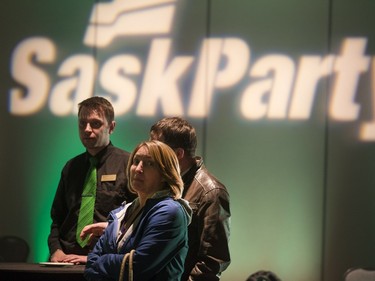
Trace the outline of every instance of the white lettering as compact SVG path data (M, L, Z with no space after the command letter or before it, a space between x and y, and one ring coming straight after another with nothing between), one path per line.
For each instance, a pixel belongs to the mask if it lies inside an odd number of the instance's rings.
M191 102L188 111L188 115L196 117L205 117L209 112L209 108L212 103L212 99L214 88L222 88L231 86L238 82L244 75L250 60L250 51L247 45L243 40L235 38L229 38L225 39L206 39L203 41L199 60L191 96ZM225 60L222 59L224 55Z
M372 59L371 76L371 82L372 102L372 118L373 118L371 122L363 122L363 124L361 124L360 131L360 139L364 141L374 141L375 139L375 58Z
M111 100L117 116L124 114L131 109L135 102L137 93L137 87L135 83L130 79L126 77L129 75L140 75L142 68L141 63L137 57L129 55L119 55L113 57L106 62L102 69L100 73L100 78L101 84L105 90L116 95L116 99L109 99Z
M155 39L152 43L147 67L145 73L143 85L140 96L139 104L137 110L137 114L147 116L155 115L158 101L160 101L165 115L183 115L182 94L178 87L178 81L192 63L193 59L192 57L176 57L167 65L169 55L171 47L171 39Z
M271 78L266 78L268 79L263 79L253 83L253 84L244 90L240 104L240 110L242 114L245 118L254 120L263 118L267 113L267 104L265 96L267 92L269 92L272 87L272 82L273 82Z
M258 60L254 65L250 73L250 77L261 78L266 78L249 86L244 92L241 103L241 111L244 116L249 119L257 119L264 118L267 113L268 118L279 119L286 117L288 103L295 70L294 62L288 57L281 55L270 55ZM272 75L274 78L268 78Z
M10 90L10 113L17 115L30 115L39 111L45 104L48 98L48 93L50 86L48 74L39 67L36 63L52 63L55 59L56 52L54 43L50 39L39 37L33 37L35 38L26 39L19 43L12 55L12 59L11 74L15 81L19 83L27 89L25 91L23 87L16 87Z
M218 90L249 83L243 90L239 105L241 113L246 119L257 120L262 118L275 119L305 120L311 117L318 86L324 78L334 74L334 81L329 100L329 116L339 121L347 121L358 120L361 108L356 99L356 93L361 75L370 69L371 57L364 55L368 38L345 38L342 43L340 54L323 56L316 55L300 56L298 69L290 56L276 54L272 54L259 58L249 70L251 54L250 47L241 38L211 38L203 40L195 68L193 70L194 56L172 56L172 38L156 38L151 41L149 54L144 67L140 58L133 55L121 54L110 57L99 70L95 58L91 55L78 54L65 58L55 76L63 78L52 87L47 64L56 63L56 45L49 38L35 37L22 40L13 51L11 61L11 75L17 85L9 90L9 112L16 115L31 115L41 110L49 98L49 106L52 113L59 116L64 116L77 113L79 102L93 95L106 96L114 105L117 116L125 114L136 107L136 114L142 116L151 116L156 114L158 109L165 115L184 115L184 110L189 117L205 118L210 112L215 94ZM360 137L363 141L375 140L375 102L371 105L374 119L361 124ZM371 72L372 94L375 101L375 58L373 56ZM191 88L184 87L191 80ZM143 83L137 84L143 77ZM242 79L247 71L247 77ZM46 69L41 68L46 64Z
M75 55L65 60L60 67L58 72L59 76L68 77L55 85L51 92L51 96L49 102L51 110L56 115L60 116L78 113L78 103L87 98L93 95L93 90L96 72L96 63L93 57L88 55Z
M360 73L362 73L368 69L370 61L369 57L363 55L366 46L367 40L363 38L349 38L344 41L341 53L341 56L338 56L334 66L334 70L337 74L332 95L332 99L330 103L330 115L334 118L341 121L348 120L354 120L358 117L360 106L355 101L355 96Z
M334 56L330 55L323 59L318 56L305 56L300 59L299 69L297 76L291 103L289 115L289 119L307 119L310 117L311 113L317 86L321 78L328 75L332 73L333 64Z

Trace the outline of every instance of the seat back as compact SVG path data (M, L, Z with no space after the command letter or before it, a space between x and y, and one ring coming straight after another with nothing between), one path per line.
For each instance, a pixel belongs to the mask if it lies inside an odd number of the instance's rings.
M344 280L347 281L375 281L375 269L365 268L350 268L344 275Z
M27 242L23 239L17 236L9 235L8 236L4 236L0 237L0 262L26 262L29 254L29 246Z

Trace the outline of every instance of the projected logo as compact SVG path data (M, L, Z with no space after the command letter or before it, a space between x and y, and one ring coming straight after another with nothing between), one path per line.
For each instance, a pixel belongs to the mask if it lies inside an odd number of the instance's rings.
M178 0L115 0L107 3L99 3L94 6L83 40L84 45L103 50L124 39L143 38L150 40L150 46L147 56L138 56L134 54L113 54L103 62L99 62L92 54L74 54L57 63L57 45L52 39L44 37L31 37L20 42L13 51L11 62L11 76L20 85L10 90L10 112L15 115L34 115L47 105L52 113L59 116L76 114L77 104L82 100L95 94L106 96L113 102L117 115L123 115L134 109L138 116L154 116L159 109L165 115L179 115L194 118L203 118L210 115L217 93L236 87L234 94L240 105L233 104L233 111L239 111L245 120L252 122L259 120L308 120L311 116L318 86L323 79L332 78L333 83L330 88L328 114L331 119L345 122L359 120L362 109L356 98L360 78L371 70L372 58L366 55L367 37L351 37L343 39L339 54L315 55L302 55L297 62L285 54L268 54L253 61L250 45L241 38L227 37L202 38L197 55L181 55L173 52L173 29ZM375 119L361 124L360 139L367 141L375 141ZM60 63L56 77L46 70L46 65ZM180 86L189 78L189 88ZM97 82L103 91L98 93ZM240 84L242 89L238 90Z
M89 25L84 39L84 43L89 46L96 46L101 48L108 47L115 38L125 36L140 36L145 35L147 36L169 34L171 31L172 23L175 10L175 4L176 0L135 0L131 1L127 0L115 0L110 3L100 3L95 5L93 9Z

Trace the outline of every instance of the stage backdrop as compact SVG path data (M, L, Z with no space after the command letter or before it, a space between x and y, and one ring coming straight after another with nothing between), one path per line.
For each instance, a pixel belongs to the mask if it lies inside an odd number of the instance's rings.
M199 154L203 156L208 167L228 188L231 198L231 265L222 277L222 281L244 281L253 271L272 270L284 281L339 281L349 266L375 266L375 224L373 203L375 196L374 152L375 130L374 102L375 2L368 0L353 1L345 0L262 0L114 0L110 1L76 0L1 0L0 5L0 84L1 160L0 235L18 235L26 239L31 247L29 262L44 262L48 257L47 238L51 221L49 212L62 168L66 161L84 150L78 138L77 119L77 103L93 95L107 97L115 105L117 125L112 141L115 145L131 151L137 143L148 138L148 130L153 123L164 116L180 115L189 120L197 129L199 140Z

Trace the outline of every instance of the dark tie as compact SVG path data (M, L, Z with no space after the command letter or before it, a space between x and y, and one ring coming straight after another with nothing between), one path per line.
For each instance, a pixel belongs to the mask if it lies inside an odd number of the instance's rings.
M80 235L81 231L85 226L93 223L94 208L95 204L97 179L97 174L96 169L97 159L93 157L90 160L90 167L87 174L82 194L82 199L80 209L77 226L76 239L79 245L83 248L88 242L88 237L81 241Z

